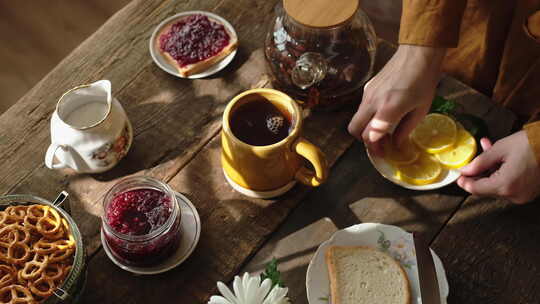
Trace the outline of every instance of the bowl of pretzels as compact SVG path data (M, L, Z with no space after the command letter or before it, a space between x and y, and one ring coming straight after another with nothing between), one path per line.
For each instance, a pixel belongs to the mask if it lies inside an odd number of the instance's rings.
M47 200L29 195L10 195L0 197L0 304L38 304L75 303L82 292L86 278L85 255L81 234L75 222L65 210Z

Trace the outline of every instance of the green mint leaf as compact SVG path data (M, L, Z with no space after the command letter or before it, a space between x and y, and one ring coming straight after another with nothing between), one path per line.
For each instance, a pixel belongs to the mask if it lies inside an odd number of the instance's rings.
M457 103L453 101L444 98L440 96L435 96L430 111L432 113L439 113L447 115L452 117L461 123L468 132L469 132L478 140L483 137L489 136L488 131L487 125L484 120L480 118L470 114L458 113L457 108Z
M470 114L466 114L456 114L455 116L458 121L463 125L465 129L471 133L476 139L477 141L484 137L489 137L489 131L486 122L482 119L476 116Z
M454 101L448 100L440 96L436 96L433 100L430 112L433 112L445 114L450 114L456 109L457 105Z
M283 287L285 287L281 278L281 274L277 267L277 259L273 258L267 265L265 270L261 275L261 281L263 281L266 279L270 279L272 283L272 288L276 286Z

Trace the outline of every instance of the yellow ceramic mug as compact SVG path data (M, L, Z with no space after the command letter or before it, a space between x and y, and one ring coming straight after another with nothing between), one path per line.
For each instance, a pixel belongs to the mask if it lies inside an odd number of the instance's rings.
M301 109L291 97L279 91L271 89L252 89L239 94L230 101L224 112L223 119L221 160L225 175L229 183L237 190L242 193L250 196L266 198L280 195L287 191L298 181L310 186L317 187L326 180L328 173L328 167L326 159L321 150L301 136L303 119ZM281 110L289 113L291 118L291 128L288 136L279 142L264 146L255 146L247 144L236 137L231 130L230 121L232 115L239 106L259 99L265 99ZM314 170L309 169L303 165L302 157L306 159L311 163Z

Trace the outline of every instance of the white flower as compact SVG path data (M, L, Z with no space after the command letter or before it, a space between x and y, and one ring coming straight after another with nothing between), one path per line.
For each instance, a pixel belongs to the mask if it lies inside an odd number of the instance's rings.
M289 300L286 296L288 292L288 288L283 288L276 286L270 291L272 284L271 279L266 279L261 283L261 278L258 276L250 277L246 272L242 278L236 275L233 284L234 294L223 282L218 282L217 286L222 296L212 296L207 304L288 304Z

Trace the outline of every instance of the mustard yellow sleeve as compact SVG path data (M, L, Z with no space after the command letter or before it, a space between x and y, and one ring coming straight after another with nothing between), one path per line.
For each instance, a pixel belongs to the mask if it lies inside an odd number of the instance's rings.
M537 122L530 123L525 125L524 128L528 137L529 142L537 160L537 164L540 165L540 121L535 121Z
M403 7L399 37L399 43L425 46L450 48L457 47L459 39L460 26L467 0L403 0Z

